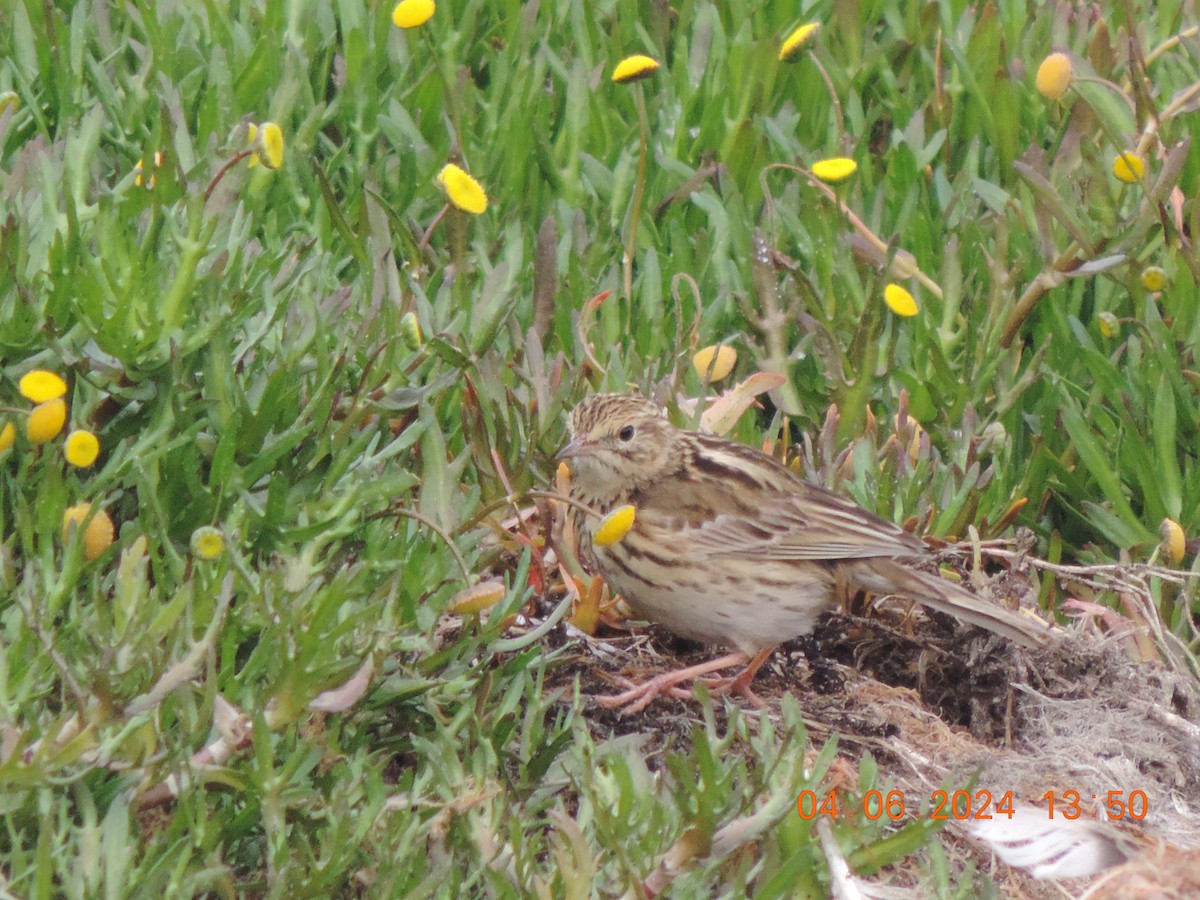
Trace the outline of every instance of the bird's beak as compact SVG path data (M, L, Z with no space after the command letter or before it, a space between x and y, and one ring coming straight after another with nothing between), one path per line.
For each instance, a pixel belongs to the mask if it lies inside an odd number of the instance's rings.
M595 454L596 444L587 443L577 438L567 443L556 455L555 459L562 460Z

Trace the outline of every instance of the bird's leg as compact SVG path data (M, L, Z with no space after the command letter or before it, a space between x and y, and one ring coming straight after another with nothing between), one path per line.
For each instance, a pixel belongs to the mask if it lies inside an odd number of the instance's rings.
M850 605L853 598L847 578L842 567L839 566L834 568L834 577L833 596L835 604L840 608L843 613L847 613L851 612Z
M691 699L691 694L677 687L681 682L698 679L704 675L724 669L744 664L744 668L733 678L702 679L713 696L739 693L757 708L765 708L766 704L753 693L750 686L756 674L775 648L771 646L758 651L753 658L742 652L736 652L705 663L665 673L639 685L621 677L618 682L630 689L620 694L597 697L597 703L606 708L623 708L626 714L641 712L655 697L668 696L678 699Z
M744 652L735 652L707 662L685 668L664 673L638 685L626 679L619 679L620 683L630 688L622 693L597 697L597 703L606 708L622 708L627 715L643 710L655 697L666 695L687 699L691 696L675 688L679 684L722 669L747 663L749 657Z

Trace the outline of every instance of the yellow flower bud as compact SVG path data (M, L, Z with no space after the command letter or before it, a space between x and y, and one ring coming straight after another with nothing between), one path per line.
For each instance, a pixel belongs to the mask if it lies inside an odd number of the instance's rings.
M431 0L402 0L393 8L392 19L395 26L404 29L408 29L420 26L429 20L435 12L435 3Z
M87 468L93 465L98 457L100 450L100 443L94 434L85 430L75 430L68 435L64 447L66 458L71 465L80 468Z
M113 542L115 532L113 522L103 509L97 511L87 526L83 536L86 561L92 561L104 552ZM65 511L63 519L63 541L68 544L72 535L87 517L91 508L91 503L84 502L71 507Z
M1170 565L1176 565L1181 562L1186 551L1186 539L1182 528L1179 523L1168 517L1163 520L1160 525L1160 546L1163 557Z
M888 284L884 290L884 299L887 306L897 315L903 317L909 317L917 315L919 308L912 294L904 288L895 284Z
M413 351L419 350L423 343L423 337L417 316L411 311L404 314L399 324L400 333L407 348Z
M627 57L621 60L614 69L611 78L614 83L627 84L648 77L660 68L660 63L648 56L639 54Z
M19 381L19 389L22 396L34 403L39 404L51 399L62 397L66 392L67 386L64 380L55 373L44 370L34 370L25 374Z
M1107 311L1103 311L1097 315L1097 324L1102 336L1107 339L1111 339L1117 336L1120 332L1120 322L1116 315Z
M1115 177L1122 182L1130 184L1138 182L1144 174L1145 168L1144 161L1135 153L1128 151L1124 151L1115 158L1112 165L1112 170Z
M59 397L45 401L32 410L26 422L26 435L32 444L41 444L51 440L60 433L65 424L67 415L67 409L65 401Z
M203 560L212 560L223 554L225 547L225 538L221 531L211 526L201 526L192 533L190 541L191 553L197 558Z
M806 23L793 30L784 41L781 47L778 58L782 62L792 62L799 59L820 28L820 23Z
M259 163L269 169L274 170L280 168L284 161L284 139L282 130L276 123L267 122L258 127L251 125L249 135L255 153L250 162L251 167Z
M822 182L833 184L845 181L857 171L857 164L854 160L846 158L833 158L818 161L811 166L812 174Z
M614 509L602 519L593 536L593 544L600 547L609 546L623 539L632 527L635 521L636 513L634 506L626 504Z
M717 382L725 378L729 375L737 361L737 352L733 347L726 345L711 345L698 351L693 357L693 366L700 378L712 382Z
M1072 78L1072 64L1069 56L1065 53L1058 52L1048 55L1039 66L1036 76L1036 88L1046 99L1057 100L1064 96L1070 86Z
M1168 282L1168 278L1166 272L1161 268L1157 266L1149 266L1143 270L1140 276L1140 282L1147 291L1154 292L1162 291L1166 286Z
M438 174L436 180L446 193L452 205L459 209L478 216L487 210L488 198L481 184L460 167L452 163L446 165Z
M0 430L0 453L12 447L15 441L16 429L12 422L6 422Z

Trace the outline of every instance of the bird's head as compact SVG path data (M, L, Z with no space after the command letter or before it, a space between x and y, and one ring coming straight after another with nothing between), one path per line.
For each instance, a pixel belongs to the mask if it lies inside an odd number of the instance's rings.
M581 492L595 499L614 499L623 493L654 481L670 471L675 457L674 446L679 432L653 403L639 396L624 394L597 394L584 399L572 411L569 421L570 442L558 453L557 458L570 460L574 483Z

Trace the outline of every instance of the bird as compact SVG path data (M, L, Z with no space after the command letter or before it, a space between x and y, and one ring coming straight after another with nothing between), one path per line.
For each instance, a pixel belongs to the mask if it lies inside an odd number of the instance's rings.
M676 427L656 404L636 394L596 393L581 400L569 414L569 439L556 456L570 467L570 514L583 564L624 598L635 614L687 639L732 648L732 653L699 665L666 673L640 685L620 679L627 692L599 699L602 705L637 712L659 695L685 696L676 686L697 676L744 664L739 676L717 687L741 693L760 706L749 685L776 645L812 631L819 616L844 597L862 591L875 595L899 594L1032 649L1049 641L1050 628L1040 619L995 605L924 568L933 560L923 540L828 489L809 482L766 453L737 441ZM619 540L595 540L606 515L627 505L633 507L633 524Z

